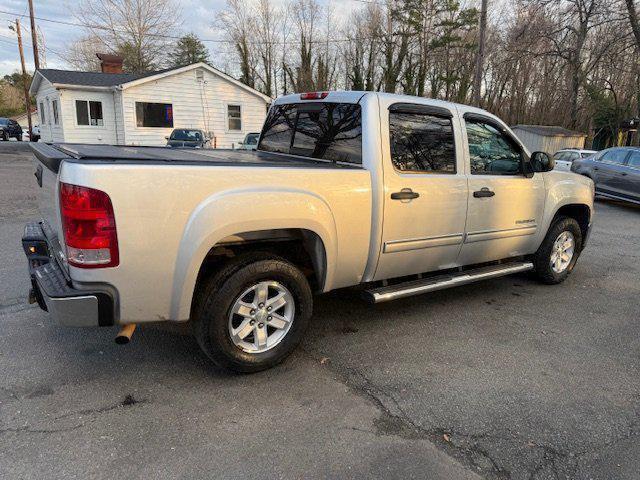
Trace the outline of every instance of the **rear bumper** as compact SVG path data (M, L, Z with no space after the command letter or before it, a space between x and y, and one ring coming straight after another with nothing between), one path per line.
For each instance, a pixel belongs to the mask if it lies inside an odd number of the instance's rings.
M114 300L108 293L102 291L80 290L73 287L70 280L55 258L50 254L51 250L49 244L40 224L33 222L26 225L22 240L23 248L29 262L29 269L32 285L30 298L36 301L43 310L47 311L56 322L64 326L85 327L109 326L114 324Z

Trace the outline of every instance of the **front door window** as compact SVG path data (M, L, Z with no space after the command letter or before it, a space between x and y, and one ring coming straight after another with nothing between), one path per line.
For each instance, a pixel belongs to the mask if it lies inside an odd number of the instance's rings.
M471 173L475 175L517 175L521 173L522 157L522 152L512 139L491 123L478 120L467 120L466 124L469 148Z

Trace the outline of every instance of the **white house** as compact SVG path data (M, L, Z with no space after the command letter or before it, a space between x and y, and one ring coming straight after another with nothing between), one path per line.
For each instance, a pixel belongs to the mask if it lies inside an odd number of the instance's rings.
M210 133L212 145L218 148L229 148L239 143L248 132L260 132L271 98L204 63L200 63L141 75L121 73L121 58L99 54L103 72L83 72L49 69L36 70L30 89L31 95L36 96L42 142L95 143L126 145L164 145L173 128L198 128Z

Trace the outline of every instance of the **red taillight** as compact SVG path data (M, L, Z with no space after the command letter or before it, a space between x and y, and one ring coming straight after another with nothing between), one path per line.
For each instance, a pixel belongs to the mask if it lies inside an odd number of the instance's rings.
M302 93L300 96L301 100L317 100L326 98L328 96L329 92L305 92L307 93Z
M64 238L67 249L67 260L72 265L83 268L96 268L113 267L119 265L119 254L114 213L110 198L105 192L87 187L60 183L60 205Z

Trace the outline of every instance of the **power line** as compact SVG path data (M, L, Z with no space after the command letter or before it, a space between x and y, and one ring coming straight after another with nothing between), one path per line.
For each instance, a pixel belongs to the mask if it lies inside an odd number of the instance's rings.
M36 20L58 24L83 28L91 30L100 30L122 34L126 32L99 25L86 25L75 22L70 22L66 21L34 16ZM379 36L374 36L372 37L349 38L335 39L307 40L306 44L315 44L338 43L351 42L357 40L367 40L381 37ZM250 41L249 44L252 45L265 44L282 46L289 45L300 45L302 42L290 41L262 42ZM236 42L232 40L222 39L200 38L201 42L208 42L222 44L235 44ZM171 35L167 34L147 33L148 36L162 38L178 40L182 38L182 36ZM0 14L21 17L26 17L29 15L2 10L0 10ZM374 1L356 0L351 0L365 3L382 5L378 2ZM400 34L392 33L391 35L395 36Z
M17 39L3 35L0 35L1 39L0 38L0 42L8 43L15 45L17 45ZM61 59L67 62L67 58L62 54L48 47L45 47L45 50L55 55ZM31 45L32 44L25 40L23 40L23 44L31 46ZM3 39L8 39L6 40L1 40Z

